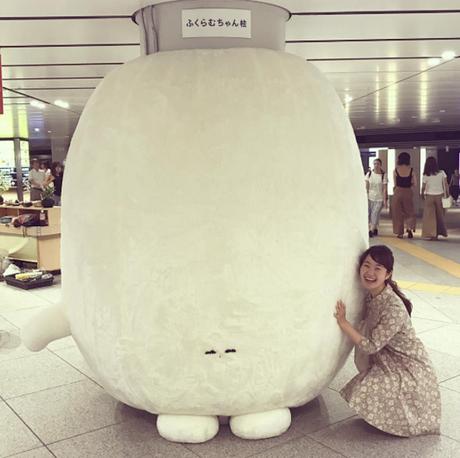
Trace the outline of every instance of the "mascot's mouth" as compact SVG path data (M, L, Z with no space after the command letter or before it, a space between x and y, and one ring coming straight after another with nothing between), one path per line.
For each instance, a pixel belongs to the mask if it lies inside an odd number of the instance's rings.
M215 355L217 354L220 359L222 357L222 353L215 351L217 350L212 349L207 351L203 354L208 355ZM226 354L231 353L236 353L236 349L232 348L228 348L230 349L226 349L225 352Z

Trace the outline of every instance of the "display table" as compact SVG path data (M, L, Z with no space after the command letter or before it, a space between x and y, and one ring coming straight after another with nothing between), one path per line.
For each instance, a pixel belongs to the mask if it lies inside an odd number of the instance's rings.
M60 270L60 207L47 208L37 207L28 207L4 205L0 205L0 217L5 216L16 216L26 213L43 212L48 225L36 227L14 227L13 224L0 224L0 249L6 250L9 254L9 258L24 261L36 263L38 268L44 270L53 271Z

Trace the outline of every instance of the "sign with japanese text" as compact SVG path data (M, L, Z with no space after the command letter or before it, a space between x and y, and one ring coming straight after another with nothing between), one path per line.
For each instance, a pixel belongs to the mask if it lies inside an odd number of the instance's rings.
M251 11L240 9L228 9L218 8L214 9L200 8L195 9L186 9L182 10L182 38L209 37L251 38Z

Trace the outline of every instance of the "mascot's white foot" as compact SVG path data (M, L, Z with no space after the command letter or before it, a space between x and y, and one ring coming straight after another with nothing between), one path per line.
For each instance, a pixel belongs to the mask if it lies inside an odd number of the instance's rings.
M250 414L235 416L230 419L230 427L233 434L244 439L263 439L278 436L285 432L289 427L291 423L291 414L289 408L283 408L274 410Z
M32 351L39 351L46 347L51 342L58 339L69 336L71 334L70 325L66 316L63 306L59 305L54 305L41 311L28 322L21 330L21 338L27 348Z
M217 433L219 429L219 423L216 416L173 415L160 414L157 419L157 428L160 435L169 441L187 443L200 443L205 442L213 438Z

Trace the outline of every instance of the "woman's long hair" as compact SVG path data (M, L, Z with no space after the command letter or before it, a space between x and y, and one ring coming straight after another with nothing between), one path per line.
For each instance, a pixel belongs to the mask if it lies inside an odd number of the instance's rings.
M369 248L360 256L359 261L359 270L368 255L377 263L385 267L386 270L392 274L393 270L394 262L394 257L392 252L387 246L383 245L377 245ZM399 288L396 282L393 280L391 275L387 280L385 280L385 284L390 285L393 290L397 296L401 299L405 306L410 317L413 307L411 301L405 296Z
M424 167L423 175L427 176L436 175L439 173L439 169L437 161L435 157L429 156L426 160Z

